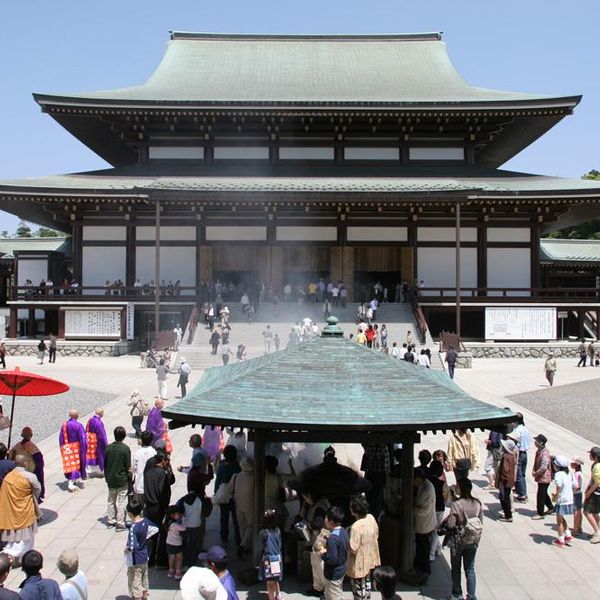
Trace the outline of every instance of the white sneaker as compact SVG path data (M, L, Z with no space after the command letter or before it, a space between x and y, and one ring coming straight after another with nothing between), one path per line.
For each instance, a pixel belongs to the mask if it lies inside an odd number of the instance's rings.
M75 484L72 480L69 480L68 485L68 490L71 494L79 490L78 489Z

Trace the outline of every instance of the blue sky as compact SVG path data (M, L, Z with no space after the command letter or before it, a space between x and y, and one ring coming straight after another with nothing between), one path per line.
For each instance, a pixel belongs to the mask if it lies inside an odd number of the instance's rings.
M170 30L257 33L395 33L442 31L452 60L463 77L473 85L524 92L559 95L583 94L584 98L577 111L503 167L510 169L576 178L593 168L600 168L600 80L598 72L600 53L600 36L597 31L600 14L600 1L582 0L567 4L553 0L435 0L372 0L368 2L353 0L223 0L216 2L185 0L103 0L97 3L78 0L6 0L0 4L0 77L0 179L83 171L106 167L105 163L54 122L49 116L41 114L30 93L74 92L99 90L142 83L159 62ZM14 231L18 219L0 212L0 230Z

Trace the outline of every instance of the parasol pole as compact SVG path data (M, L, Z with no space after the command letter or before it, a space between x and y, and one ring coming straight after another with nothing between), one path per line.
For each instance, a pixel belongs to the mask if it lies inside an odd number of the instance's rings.
M13 423L14 412L16 392L16 375L15 377L15 384L13 390L13 394L11 406L10 417L10 422L8 436L8 449L10 450L11 446L11 442Z

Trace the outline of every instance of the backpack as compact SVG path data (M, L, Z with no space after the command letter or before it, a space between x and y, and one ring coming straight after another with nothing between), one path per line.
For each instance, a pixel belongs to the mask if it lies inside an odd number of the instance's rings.
M483 527L482 521L479 516L471 517L465 517L465 521L455 529L455 541L458 546L462 546L478 544L481 538Z

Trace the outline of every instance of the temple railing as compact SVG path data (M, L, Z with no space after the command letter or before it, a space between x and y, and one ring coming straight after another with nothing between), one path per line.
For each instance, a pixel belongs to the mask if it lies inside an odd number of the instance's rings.
M186 330L188 334L186 343L189 345L193 343L199 320L200 314L200 305L198 302L192 309Z
M428 326L422 310L419 305L417 296L414 290L409 290L409 300L411 304L413 312L415 322L419 336L421 344L424 344L426 341L426 337Z
M143 301L152 302L155 297L155 289L150 287L129 286L83 286L78 285L54 285L50 287L32 286L13 286L9 295L10 300L21 300L42 302L51 300L72 301L90 300L95 301ZM175 288L165 286L160 288L160 301L178 301L185 302L196 301L200 290L192 286L183 286Z
M567 301L600 301L600 288L527 288L523 287L505 288L497 288L461 287L460 294L461 301L478 302L544 302ZM422 303L446 301L450 302L456 299L456 287L422 287L416 290L417 300Z

